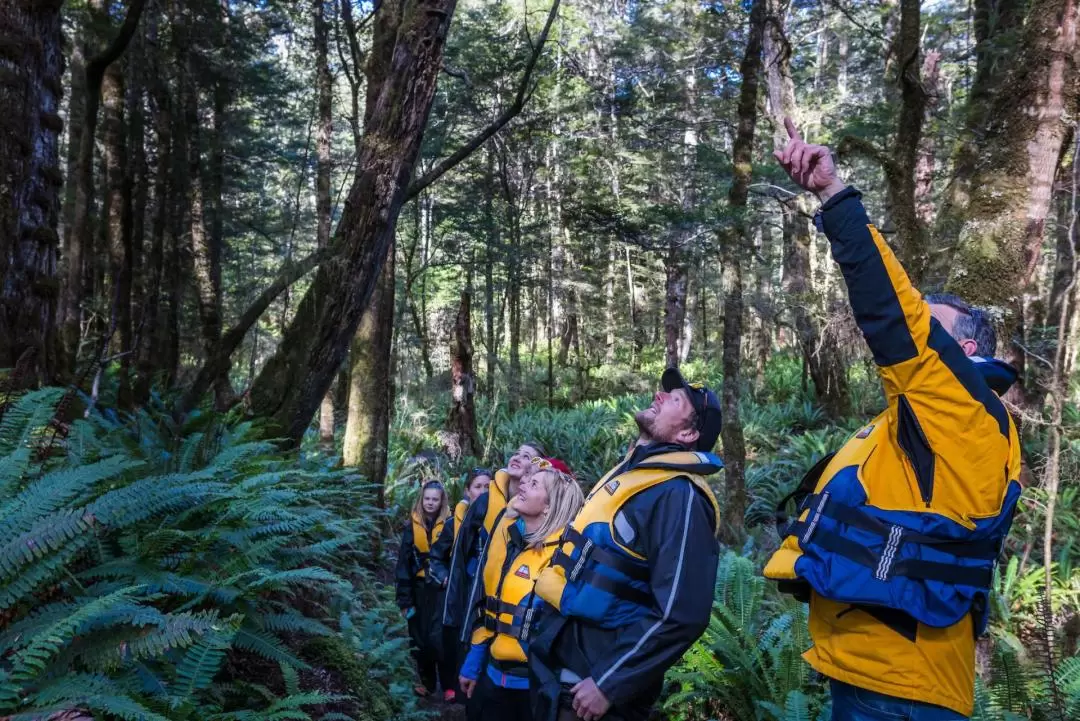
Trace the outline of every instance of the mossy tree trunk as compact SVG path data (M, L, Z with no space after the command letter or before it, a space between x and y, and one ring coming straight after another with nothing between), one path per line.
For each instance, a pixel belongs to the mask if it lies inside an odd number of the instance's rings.
M1018 52L1019 34L1024 18L1024 0L973 0L973 27L975 38L976 67L964 112L963 124L952 153L952 169L933 226L933 247L926 279L931 286L942 285L947 279L951 262L971 197L972 184L981 146L992 111L993 100L1000 91L1008 74L1008 64Z
M338 253L332 261L322 265L277 350L256 379L250 393L252 413L270 419L273 432L298 442L308 427L346 354L382 271L413 170L433 98L455 0L405 0L400 6L385 1L377 13L375 51L370 55L365 132L358 155L356 176L332 245Z
M989 307L1006 319L1007 338L1019 321L1018 305L1037 265L1062 144L1068 130L1066 111L1076 108L1077 0L1033 0L1029 7L1021 43L1010 74L993 100L986 134L971 181L972 194L958 238L947 287L970 302Z
M724 306L724 324L722 360L723 374L722 402L724 422L722 433L726 471L725 518L723 535L728 542L738 542L743 535L746 500L745 475L746 451L739 411L741 391L741 365L744 303L743 292L743 262L749 248L751 231L745 217L752 170L752 156L758 109L758 95L762 65L762 46L767 0L754 0L750 13L748 42L740 68L742 83L738 107L738 124L732 152L734 171L728 198L728 223L720 232L720 243L727 289Z
M356 467L367 481L378 485L381 506L382 486L386 472L393 392L393 379L391 370L395 301L395 265L394 248L391 244L377 289L368 307L365 311L352 345L349 375L348 410L343 447L343 465Z
M58 113L62 94L63 59L59 0L20 0L6 3L0 26L0 70L0 104L4 109L0 119L0 178L0 279L0 367L15 368L14 384L25 387L53 382L62 367L55 329L55 312L58 295L56 268L58 244L59 192L63 177L59 165L59 134L63 126Z
M455 322L451 347L451 404L446 423L447 435L445 444L451 458L456 460L466 455L477 457L481 456L481 447L476 435L475 380L473 365L474 350L471 335L471 293L466 290L462 294Z

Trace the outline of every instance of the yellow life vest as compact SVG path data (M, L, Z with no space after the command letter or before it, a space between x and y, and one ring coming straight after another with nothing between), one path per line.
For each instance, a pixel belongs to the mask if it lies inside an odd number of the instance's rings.
M463 499L456 504L453 515L454 521L454 539L456 540L460 530L469 505L469 500Z
M501 469L496 472L495 477L489 487L487 509L483 524L485 531L490 535L500 515L508 505L510 497L510 475Z
M416 556L418 571L415 578L425 578L432 543L442 532L445 521L445 517L440 517L429 531L420 514L414 512L411 517L413 536L413 542L414 552Z
M644 459L628 471L622 473L623 463L605 475L590 492L583 507L574 520L565 530L549 567L542 572L536 584L536 594L560 611L562 615L586 618L603 627L618 628L633 622L653 605L647 559L618 542L614 524L619 510L637 494L676 478L687 478L710 501L718 529L721 515L718 503L705 478L723 468L720 459L711 453L680 451L657 454Z
M510 530L518 520L504 517L492 537L483 571L485 600L481 622L473 633L472 642L476 644L491 640L490 654L493 659L503 662L524 663L528 659L522 642L527 641L529 628L532 620L534 584L544 568L548 566L558 544L561 529L547 538L540 549L529 546L511 559L507 559Z

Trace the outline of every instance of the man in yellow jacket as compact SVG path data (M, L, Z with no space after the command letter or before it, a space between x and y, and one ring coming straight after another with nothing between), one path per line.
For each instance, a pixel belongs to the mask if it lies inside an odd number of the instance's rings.
M999 397L1016 379L1015 370L993 357L997 340L987 316L952 295L923 297L912 285L890 248L868 218L857 191L839 181L828 148L805 143L788 120L789 144L776 157L794 181L823 201L815 221L829 238L833 256L844 276L854 316L872 352L884 386L887 409L851 437L837 453L821 461L799 485L797 514L780 528L785 540L764 569L766 576L810 603L810 630L814 645L804 657L831 682L834 721L898 720L939 721L968 718L973 712L975 638L985 627L992 572L1019 497L1020 448L1015 425Z

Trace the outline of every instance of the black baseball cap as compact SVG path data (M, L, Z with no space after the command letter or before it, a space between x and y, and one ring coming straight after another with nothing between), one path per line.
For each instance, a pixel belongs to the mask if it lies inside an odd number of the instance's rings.
M722 416L720 402L715 392L702 384L696 383L688 383L677 368L669 367L662 375L661 384L665 392L669 393L680 388L686 391L696 413L697 421L696 428L700 434L694 450L708 452L712 451L720 434L722 425Z

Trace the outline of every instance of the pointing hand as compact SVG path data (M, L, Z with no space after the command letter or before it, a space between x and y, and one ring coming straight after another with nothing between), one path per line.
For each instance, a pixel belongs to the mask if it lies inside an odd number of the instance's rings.
M774 151L774 156L793 181L806 190L815 193L823 203L846 186L839 179L829 148L822 145L812 145L805 142L790 118L785 118L785 125L790 140L782 151Z

